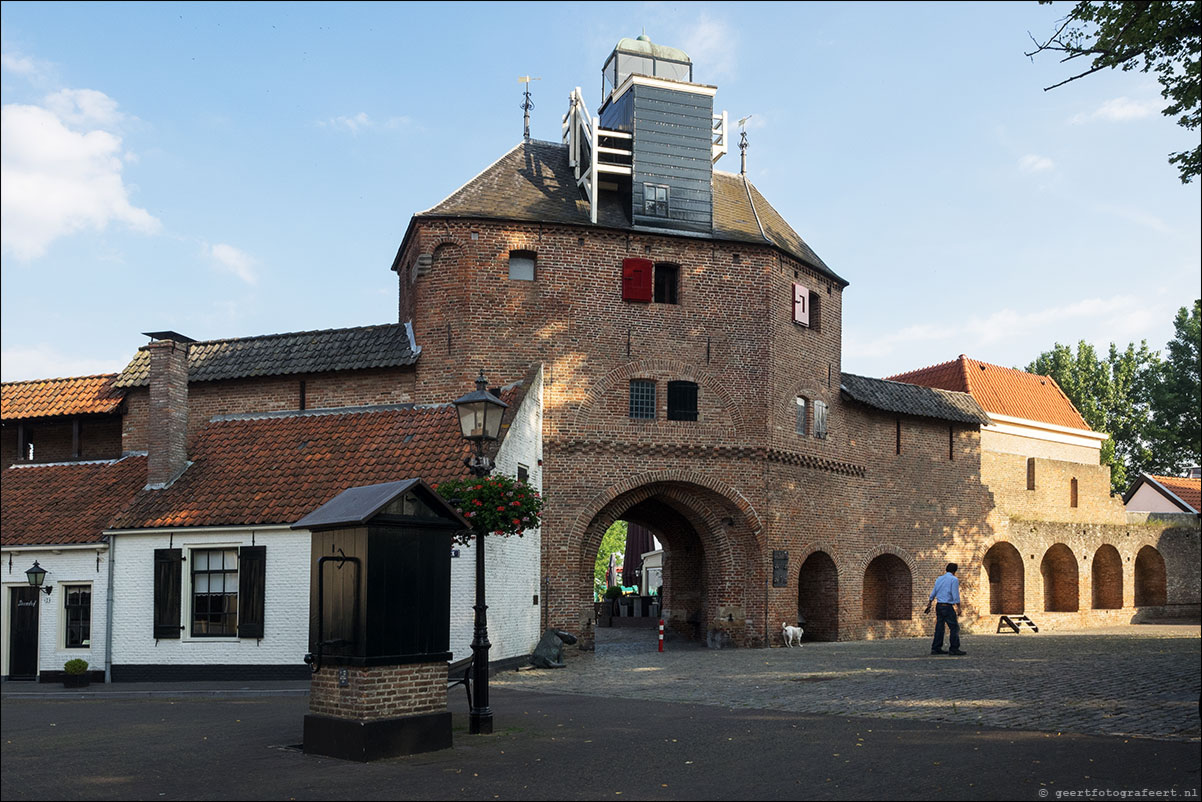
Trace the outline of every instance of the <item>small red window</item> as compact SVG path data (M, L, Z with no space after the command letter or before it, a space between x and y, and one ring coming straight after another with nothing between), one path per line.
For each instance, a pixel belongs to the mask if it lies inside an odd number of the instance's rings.
M623 262L622 298L626 301L646 302L651 303L653 296L653 264L650 260L639 258L625 258Z

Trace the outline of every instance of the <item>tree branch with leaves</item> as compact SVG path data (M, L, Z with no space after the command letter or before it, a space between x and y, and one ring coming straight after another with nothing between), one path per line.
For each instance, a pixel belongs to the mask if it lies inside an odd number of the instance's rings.
M1061 53L1061 64L1087 58L1090 66L1077 74L1044 89L1049 91L1105 69L1134 70L1155 73L1162 88L1162 95L1169 103L1162 112L1165 116L1177 117L1178 125L1196 132L1202 125L1202 16L1199 3L1194 0L1143 2L1125 0L1083 1L1076 4L1054 33L1042 41L1030 36L1035 48L1025 54L1032 58L1043 53ZM1202 144L1171 155L1168 162L1177 166L1183 184L1202 174ZM1050 4L1052 0L1040 0L1040 4Z

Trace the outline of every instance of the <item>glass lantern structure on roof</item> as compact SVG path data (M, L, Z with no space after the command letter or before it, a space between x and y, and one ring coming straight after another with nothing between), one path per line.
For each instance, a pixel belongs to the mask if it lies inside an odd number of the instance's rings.
M644 34L635 39L625 38L620 40L603 68L602 103L632 74L692 83L692 62L686 53L676 48L655 44Z

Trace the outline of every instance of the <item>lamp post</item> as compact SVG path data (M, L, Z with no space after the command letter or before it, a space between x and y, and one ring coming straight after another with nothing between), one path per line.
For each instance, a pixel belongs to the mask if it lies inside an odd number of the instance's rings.
M475 547L476 559L476 596L473 640L471 646L473 652L472 677L473 693L469 719L469 733L474 734L490 734L493 730L493 718L489 703L488 674L488 653L491 645L488 639L486 614L484 532L477 530ZM476 381L476 390L457 399L453 403L458 411L462 436L475 445L475 454L465 460L473 475L480 478L487 476L493 469L492 461L484 452L486 442L498 440L502 417L508 405L487 391L487 382L482 371Z

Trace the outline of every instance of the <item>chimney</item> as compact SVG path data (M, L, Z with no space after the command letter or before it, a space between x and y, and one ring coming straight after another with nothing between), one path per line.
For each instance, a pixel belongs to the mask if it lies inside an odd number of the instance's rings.
M148 442L148 489L161 489L169 485L187 466L186 442L188 419L187 361L189 339L170 332L154 334L164 336L145 346L150 355L150 398Z

